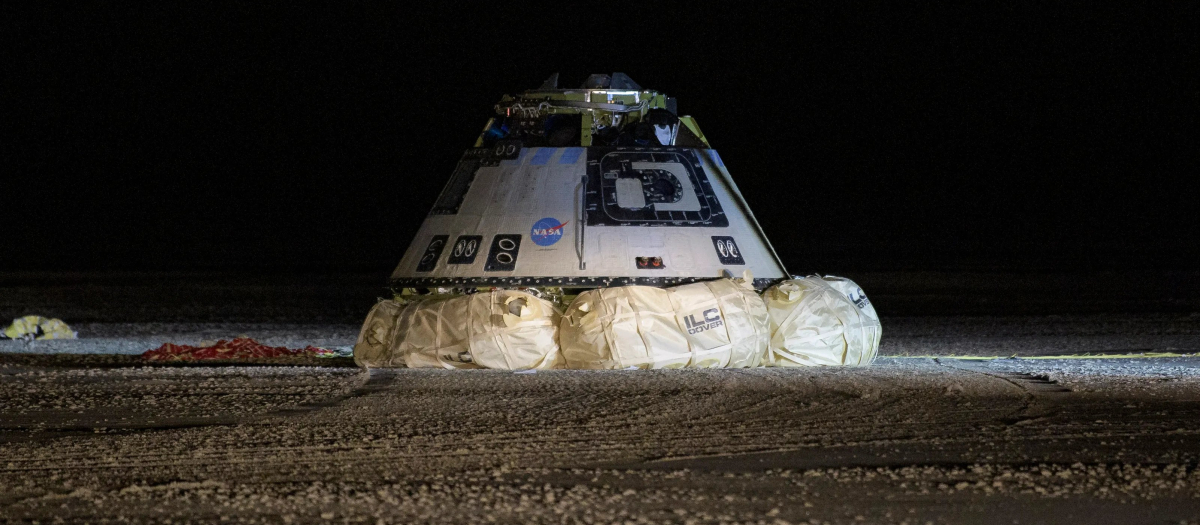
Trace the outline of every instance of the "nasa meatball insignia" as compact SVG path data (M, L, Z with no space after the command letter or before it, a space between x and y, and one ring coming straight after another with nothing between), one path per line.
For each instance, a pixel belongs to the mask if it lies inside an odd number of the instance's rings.
M558 242L563 236L563 227L568 223L560 223L557 219L550 217L539 219L532 227L530 234L534 243L540 246L550 246Z

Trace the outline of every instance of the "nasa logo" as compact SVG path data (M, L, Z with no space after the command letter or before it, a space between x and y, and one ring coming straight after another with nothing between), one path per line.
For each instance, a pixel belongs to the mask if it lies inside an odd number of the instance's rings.
M560 223L557 219L548 217L541 219L534 223L531 229L531 237L534 243L540 246L549 246L558 242L563 236L563 227L568 223Z

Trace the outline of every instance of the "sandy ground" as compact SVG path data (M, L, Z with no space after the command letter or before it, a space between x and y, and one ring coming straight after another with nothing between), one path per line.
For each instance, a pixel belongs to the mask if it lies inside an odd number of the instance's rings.
M8 364L0 367L0 514L9 522L174 522L553 523L1196 523L1200 512L1200 360L1192 358L1083 361L885 359L865 369L619 372L558 371L528 374L415 370L367 373L348 367L51 367Z
M883 357L868 368L506 373L498 371L361 371L343 360L303 362L304 366L147 366L132 355L159 344L250 335L271 344L349 346L372 289L332 279L285 303L284 283L207 283L180 300L150 297L168 283L131 279L103 285L0 280L0 308L25 306L76 315L80 341L0 344L0 523L304 522L407 523L1200 523L1200 358L958 360L918 356L979 355L1053 356L1080 353L1200 352L1200 318L1185 301L1146 307L1156 289L1109 308L1048 314L914 315L882 293L874 299L885 313ZM886 315L890 304L905 315ZM228 312L215 304L237 302Z

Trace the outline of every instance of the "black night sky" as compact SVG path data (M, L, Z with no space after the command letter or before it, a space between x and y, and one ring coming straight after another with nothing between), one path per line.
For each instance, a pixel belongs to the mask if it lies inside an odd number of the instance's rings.
M3 97L0 203L5 231L0 270L246 268L387 271L396 263L463 150L471 145L501 95L534 87L556 70L569 85L592 73L625 72L642 85L678 97L680 113L694 115L729 169L792 273L982 265L1006 268L1194 266L1199 235L1195 196L1183 186L1196 173L1200 95L1197 9L1161 12L1136 4L1115 11L1091 2L1068 7L902 7L868 10L712 8L700 3L680 10L636 4L610 10L476 8L467 3L444 11L187 8L170 3L132 11L57 9L6 15Z

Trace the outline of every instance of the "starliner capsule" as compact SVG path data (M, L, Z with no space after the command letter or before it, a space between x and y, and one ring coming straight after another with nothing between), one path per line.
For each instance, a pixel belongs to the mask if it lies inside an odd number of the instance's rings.
M691 116L677 116L675 99L641 87L622 73L591 75L579 89L559 89L556 73L539 88L502 97L476 142L463 155L390 279L396 294L440 292L455 293L494 288L518 288L572 290L636 284L662 287L752 272L756 289L788 276L721 159Z

